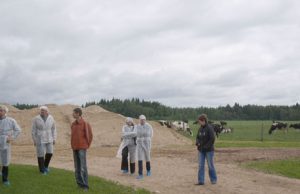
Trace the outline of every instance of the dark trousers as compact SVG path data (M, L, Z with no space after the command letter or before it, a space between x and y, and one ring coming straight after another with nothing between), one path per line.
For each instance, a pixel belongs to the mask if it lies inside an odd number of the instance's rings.
M138 171L139 175L143 175L143 162L144 161L140 160L138 162ZM146 164L146 170L148 171L152 170L151 169L150 161L147 161Z
M127 170L128 172L128 149L127 145L124 149L123 147L122 154L122 159L121 166L121 170Z
M2 181L4 182L8 181L8 166L3 166L2 169Z
M121 166L121 170L127 170L128 172L128 153L129 151L127 145L122 151L122 159ZM130 173L133 174L135 173L135 163L130 163Z

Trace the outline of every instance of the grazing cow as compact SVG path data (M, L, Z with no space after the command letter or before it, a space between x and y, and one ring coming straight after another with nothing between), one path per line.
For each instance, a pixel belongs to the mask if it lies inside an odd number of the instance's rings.
M191 135L189 136L193 136L193 133L189 126L187 122L179 121L175 121L171 123L171 128L175 128L174 129L186 132L186 131Z
M220 132L223 133L229 133L233 132L233 128L229 128L231 127L227 128L222 128L224 129Z
M211 126L212 126L217 137L218 138L220 133L222 132L223 128L224 127L219 124L211 124Z
M300 123L295 123L297 124L292 124L288 127L296 129L300 129Z
M222 126L227 125L227 122L223 121L220 121L220 123Z
M281 130L285 130L283 131L287 132L287 125L288 127L287 123L285 123L273 121L273 122L270 128L269 133L270 134L272 134L273 131L277 129Z
M170 121L162 120L157 121L162 125L160 126L168 126L166 127L171 128L171 122Z

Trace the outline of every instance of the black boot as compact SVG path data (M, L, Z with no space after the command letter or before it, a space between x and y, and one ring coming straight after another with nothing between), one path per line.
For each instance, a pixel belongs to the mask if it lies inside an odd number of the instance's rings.
M44 174L45 173L45 169L44 162L45 164L44 160L44 157L38 157L38 161L39 171Z
M135 163L130 163L130 173L133 174L135 173Z
M143 175L143 162L144 161L140 160L138 162L138 173L139 175Z
M146 170L149 171L151 170L150 161L147 161L146 164Z
M125 173L127 171L128 173L128 147L126 146L122 151L122 156L121 171L122 169Z
M150 161L147 161L146 164L147 176L151 176L151 170Z
M2 179L3 183L8 182L8 166L3 166L2 169Z
M46 172L49 166L50 161L52 157L52 154L48 153L46 153L45 158L44 166L46 170Z

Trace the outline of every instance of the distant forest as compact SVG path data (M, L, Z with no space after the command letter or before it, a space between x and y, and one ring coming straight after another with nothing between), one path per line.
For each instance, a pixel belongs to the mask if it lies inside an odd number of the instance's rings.
M88 102L81 107L87 107L93 105L98 105L102 107L107 110L127 116L137 118L140 114L144 114L148 119L155 120L165 119L172 120L195 120L199 114L204 113L208 115L209 119L216 120L300 120L300 105L297 103L291 106L282 106L270 105L266 106L254 105L244 105L242 106L236 103L232 106L228 105L224 106L220 106L215 108L211 107L185 108L177 108L166 106L158 102L147 101L136 98L122 100L114 98L110 100L102 99L98 102Z

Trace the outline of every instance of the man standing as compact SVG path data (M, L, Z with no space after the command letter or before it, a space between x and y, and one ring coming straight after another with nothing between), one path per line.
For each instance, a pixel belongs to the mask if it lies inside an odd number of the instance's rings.
M71 145L73 152L75 171L75 175L76 181L78 186L86 191L89 189L88 182L88 173L86 159L86 152L89 147L90 147L93 137L92 130L90 124L83 119L82 116L82 109L80 108L75 108L73 111L73 116L75 120L72 124L71 127Z
M32 125L32 137L36 150L38 162L39 170L43 175L45 175L50 172L49 171L49 165L51 158L53 154L53 145L55 144L57 136L56 128L54 119L49 113L48 107L44 106L40 106L40 114L36 116L33 120Z
M147 176L151 176L150 156L151 146L151 140L153 136L153 131L152 126L148 123L146 122L146 118L144 115L140 115L139 117L139 121L140 123L136 126L137 130L137 141L136 139L137 147L138 167L138 174L137 179L142 179L143 177L143 160L147 161L146 162L146 164Z
M5 105L0 105L0 160L2 167L2 180L3 184L7 186L11 184L10 183L8 179L8 175L9 169L8 167L10 163L11 153L11 142L17 138L21 131L20 127L14 119L6 116L8 109Z
M214 131L211 125L208 124L208 119L206 114L201 114L198 118L198 122L200 126L200 127L197 134L196 141L196 145L199 152L198 153L199 166L198 175L198 183L195 185L204 185L205 169L205 159L207 160L210 180L212 184L216 184L217 182L217 178L216 171L215 169L213 160L214 156L214 148L215 136Z

